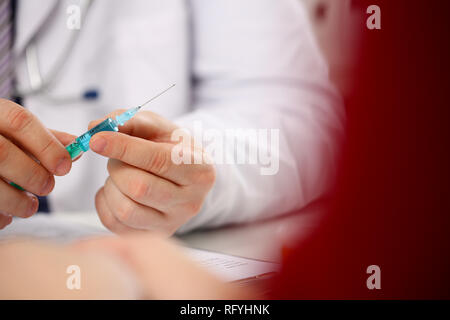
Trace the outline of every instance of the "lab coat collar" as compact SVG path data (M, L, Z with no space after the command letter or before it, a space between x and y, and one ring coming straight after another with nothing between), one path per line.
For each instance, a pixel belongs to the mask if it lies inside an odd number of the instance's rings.
M40 0L38 1L18 1L17 15L18 22L16 22L17 29L16 30L16 36L14 46L14 51L17 55L21 54L24 49L43 26L53 11L57 9L58 0Z

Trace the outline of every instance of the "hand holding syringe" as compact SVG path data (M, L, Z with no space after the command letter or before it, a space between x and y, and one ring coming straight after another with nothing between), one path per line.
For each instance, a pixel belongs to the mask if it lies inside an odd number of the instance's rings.
M116 233L125 233L144 230L155 231L170 235L200 212L205 200L215 183L216 172L213 163L203 160L207 153L203 148L192 148L192 144L184 145L193 141L192 137L176 124L151 112L145 112L140 115L139 121L130 121L117 132L120 126L133 117L142 106L121 113L113 112L108 118L93 122L90 126L91 130L77 138L70 135L58 139L35 119L35 130L36 137L21 140L36 142L28 145L37 155L38 163L31 158L24 159L25 153L15 153L7 157L11 160L10 169L16 173L5 177L10 181L16 181L30 192L19 192L8 186L0 191L0 211L22 217L29 217L37 211L38 200L32 193L45 196L51 192L54 186L54 175L62 176L70 172L71 162L89 149L99 155L109 159L107 165L108 177L95 195L95 207L100 220L108 229ZM180 162L174 161L174 153L186 159L202 159L202 163ZM2 221L0 213L0 228L12 222L12 218L4 217ZM178 131L183 131L182 143L172 138ZM52 142L51 155L38 151L47 149L48 141ZM20 108L8 103L3 107L18 112ZM64 166L63 170L58 170L62 161ZM180 152L176 152L180 146L184 148ZM2 165L3 173L9 173ZM20 171L26 173L24 178ZM62 146L71 143L66 147Z
M85 133L80 136L72 143L65 148L69 153L72 159L73 160L77 158L84 152L89 151L89 142L93 135L99 132L106 131L119 131L118 127L123 125L129 120L136 115L141 108L160 96L176 85L174 84L169 87L155 96L150 99L138 107L134 107L129 109L123 113L115 117L115 119L111 118L108 118Z
M139 110L143 107L163 94L176 85L174 84L169 87L147 101L138 107L134 107L129 109L123 113L115 117L115 119L109 117L96 126L80 136L72 143L65 148L69 153L72 160L74 160L81 156L83 152L89 151L89 143L93 135L99 132L106 131L119 131L119 126L123 126L126 122L136 115ZM11 185L20 190L24 190L22 187L13 182L10 182Z

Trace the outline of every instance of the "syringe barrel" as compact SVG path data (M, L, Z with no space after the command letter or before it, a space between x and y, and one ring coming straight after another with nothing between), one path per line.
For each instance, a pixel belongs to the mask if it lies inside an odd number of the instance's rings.
M107 119L103 121L96 126L92 128L88 131L82 135L77 138L76 140L80 145L83 151L85 152L89 150L89 143L92 136L99 132L106 131L118 131L118 126L116 121L111 118L107 118Z
M66 145L66 149L71 156L72 160L77 158L84 152L89 151L89 143L92 136L99 132L106 131L118 131L118 125L117 121L116 121L111 118L107 118L107 119L103 121L99 124L77 138L74 142L67 146Z

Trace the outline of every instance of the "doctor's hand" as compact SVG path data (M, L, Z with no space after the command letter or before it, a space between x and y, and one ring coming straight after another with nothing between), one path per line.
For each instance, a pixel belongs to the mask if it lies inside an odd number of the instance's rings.
M172 132L178 128L175 124L149 111L142 111L120 128L120 132L101 132L94 135L90 142L90 148L95 152L109 158L107 169L110 174L104 185L98 192L96 196L96 207L101 221L110 230L117 233L125 233L138 230L143 231L159 231L169 235L173 234L176 230L199 212L206 196L214 184L215 178L214 167L210 164L175 164L171 157L173 147L178 143L171 140ZM192 150L182 152L197 154L203 155L203 150ZM112 113L111 118L125 110L119 110ZM102 119L91 123L89 129L99 123Z
M63 176L70 171L72 162L69 154L62 145L71 141L75 137L68 134L49 130L32 114L22 107L8 100L0 99L0 224L1 230L12 222L12 216L24 218L32 216L38 210L38 198L34 195L45 196L51 192L55 184L54 175ZM21 191L13 187L8 182L12 181L30 192Z

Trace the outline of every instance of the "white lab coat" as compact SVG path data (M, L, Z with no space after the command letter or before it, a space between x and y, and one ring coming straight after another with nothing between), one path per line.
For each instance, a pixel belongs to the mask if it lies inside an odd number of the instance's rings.
M30 86L23 52L30 39L35 36L44 80L59 57L72 32L80 32L79 38L48 95L26 97L23 104L39 117L47 127L80 135L85 131L89 122L119 108L135 106L173 82L178 86L151 104L150 109L189 129L195 121L202 121L203 128L272 128L280 130L279 172L272 176L261 175L259 165L216 165L217 180L198 215L179 230L184 231L199 227L209 227L266 218L298 209L316 199L324 193L334 173L338 142L342 134L343 115L338 96L328 81L327 67L319 52L304 8L298 0L95 0L79 31L67 29L67 7L72 4L83 4L84 0L72 1L62 0L56 11L52 11L56 0L19 0L14 52L18 58L17 74L18 86L23 90ZM56 187L49 199L52 210L65 211L90 210L94 208L94 195L107 178L106 159L89 151L75 164L69 175L57 178ZM63 104L48 98L75 97L88 88L99 88L101 98L96 102L75 101Z

